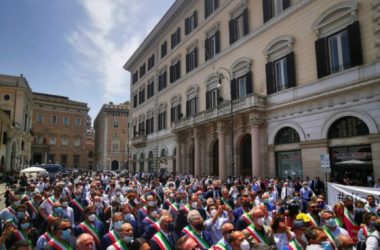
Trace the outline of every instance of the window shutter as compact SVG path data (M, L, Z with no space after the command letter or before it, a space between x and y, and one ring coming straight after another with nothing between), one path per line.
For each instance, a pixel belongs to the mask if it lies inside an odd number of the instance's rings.
M348 35L349 45L351 60L351 67L352 67L364 64L363 63L362 49L361 38L360 28L359 21L357 21L347 27L347 31Z
M236 79L232 79L230 85L231 83L230 89L231 87L231 96L232 100L230 101L237 99L237 83Z
M186 72L187 74L190 70L189 71L190 65L190 55L191 51L190 53L186 54Z
M229 34L230 44L232 44L236 41L235 38L236 37L235 32L235 20L233 19L232 18L229 22Z
M177 36L178 40L177 38L177 44L180 43L181 39L181 28L178 28L177 31Z
M246 94L249 95L247 94L252 94L253 92L253 87L252 76L252 72L250 71L245 75L246 83Z
M198 110L198 106L197 108L198 104L198 96L197 96L193 99L195 99L195 114L197 114Z
M267 91L267 95L269 95L275 92L274 84L273 69L273 62L268 62L266 65L266 79Z
M285 84L287 85L286 88L296 87L296 78L295 65L295 61L294 52L290 52L286 57L287 63L287 68L288 82Z
M214 2L215 11L219 6L219 0L213 0Z
M189 21L190 19L189 18L185 18L185 34L186 36L189 32Z
M165 71L163 75L163 88L165 88L167 84L167 71Z
M196 28L198 24L198 19L197 21L198 17L197 19L198 14L196 10L195 10L193 14L194 16L194 30Z
M315 50L316 56L317 72L318 78L321 78L330 74L329 70L329 66L327 49L326 42L326 38L321 38L315 42Z
M177 72L176 76L176 80L180 78L181 76L181 63L180 62L182 61L178 61L176 68L176 74Z
M173 66L172 64L170 67L170 83L172 83L174 78L173 75L174 71Z
M171 37L171 49L175 48L174 47L174 46L175 40L174 42L175 38L175 34L172 34Z
M174 114L175 114L174 111L175 113L174 107L171 107L171 112L170 119L171 123L173 123L175 119Z
M221 95L220 94L220 88L217 88L217 92L216 105L218 106L220 102Z
M206 38L205 43L205 61L207 61L210 57L209 45L210 41L208 38Z
M187 118L190 114L190 102L188 99L186 102L186 116Z
M243 12L243 23L244 31L244 35L247 35L249 32L249 26L248 13L248 9L246 8Z
M204 10L205 20L208 16L208 10L209 0L205 0L204 3Z
M210 108L210 91L206 91L206 110Z
M287 9L290 5L290 0L282 0L282 2L283 10Z
M196 68L198 65L198 51L197 47L195 48L194 49L194 62L195 60L194 65Z
M145 124L146 126L146 130L145 128L146 134L150 134L150 125L149 127L150 123L148 119Z
M163 114L163 129L166 129L166 111L164 111Z
M220 51L220 32L218 29L215 34L216 46L216 53L217 55Z
M151 117L150 124L150 130L152 134L154 131L154 119L155 118Z
M268 21L268 20L272 18L271 11L271 4L270 6L271 1L269 0L265 0L261 1L263 2L263 17L264 23Z

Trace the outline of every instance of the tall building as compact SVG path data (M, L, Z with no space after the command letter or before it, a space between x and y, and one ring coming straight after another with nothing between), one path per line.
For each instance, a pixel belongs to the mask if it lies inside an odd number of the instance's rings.
M92 125L91 117L89 116L87 116L87 120L86 139L85 145L86 153L86 160L88 169L91 170L95 168L95 163L94 159L95 151L95 131Z
M0 172L3 174L9 171L14 171L22 168L26 165L28 165L31 158L31 148L32 136L31 123L32 111L32 91L25 77L21 76L0 75Z
M77 168L88 169L86 148L87 126L88 128L87 120L89 108L86 103L71 100L67 97L33 92L33 116L32 123L34 134L34 141L32 147L32 164L47 163L59 163L63 165L67 168Z
M128 143L129 102L115 105L111 102L108 104L104 104L95 119L94 125L95 133L95 162L97 170L124 170L128 169L129 150Z
M378 14L380 2L375 0L266 0L262 1L224 0L176 0L172 6L125 64L124 68L131 73L131 151L134 171L151 171L160 168L184 173L203 174L213 174L225 178L230 175L242 175L292 177L320 176L331 170L331 176L338 181L345 177L355 179L359 185L380 177L380 18Z

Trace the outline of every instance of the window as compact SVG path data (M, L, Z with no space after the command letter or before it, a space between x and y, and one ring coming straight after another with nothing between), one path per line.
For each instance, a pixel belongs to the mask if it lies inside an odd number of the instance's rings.
M171 36L171 49L172 49L177 45L180 43L181 39L181 33L180 28L177 28L176 32L174 32Z
M137 126L135 125L133 125L133 137L137 136Z
M197 11L194 11L192 15L189 17L185 19L185 35L186 35L190 33L195 29L196 29L197 25Z
M40 145L44 144L44 136L42 135L37 135L36 140L36 144ZM6 137L7 136L3 137L6 138Z
M153 53L152 55L148 60L148 71L152 68L154 67L155 63L155 56Z
M218 99L220 95L219 90L218 88L214 88L210 90L207 90L206 93L206 109L214 108L214 107L218 106Z
M268 62L266 65L267 89L267 94L269 95L273 93L281 91L288 88L294 87L296 81L295 74L295 70L294 51L285 56L272 62Z
M241 38L249 33L248 18L248 11L249 10L245 9L244 10L237 13L238 14L233 15L231 21L230 19L229 24L230 44L232 44Z
M205 11L205 18L206 18L212 14L218 7L219 5L219 1L217 0L205 0L204 5L205 3L204 7Z
M367 135L369 134L369 130L366 124L361 120L355 117L347 116L349 117L343 117L334 122L329 129L328 133L328 137L329 139L338 138L343 138L350 137Z
M66 165L67 161L67 156L68 155L64 154L60 156L61 160L60 162L62 165Z
M56 145L56 137L53 135L52 134L49 138L49 145Z
M181 108L181 104L176 104L176 105L171 107L171 123L176 122L180 119L182 118Z
M62 136L61 139L61 145L66 146L68 145L68 136Z
M133 107L136 108L138 104L138 97L136 93L133 97Z
M56 115L52 115L50 120L51 124L55 125L57 122L57 116Z
M195 47L186 54L186 73L190 72L198 66L198 51L197 47Z
M64 116L63 119L63 124L64 126L68 126L69 124L69 117Z
M165 88L166 88L167 84L167 75L166 70L162 72L161 72L159 76L158 82L159 82L158 90L160 91Z
M81 125L81 118L76 118L75 121L75 125L76 127L80 127Z
M81 139L79 137L75 137L74 139L73 146L80 146L81 142Z
M132 84L135 84L138 80L138 71L137 71L133 74L132 79Z
M148 84L147 89L147 99L151 98L154 94L154 82L153 80Z
M161 44L161 58L163 58L167 53L167 41L165 41L165 42Z
M151 117L147 119L146 122L146 134L148 135L153 133L154 131L154 121L153 117Z
M73 157L73 166L74 168L78 168L78 165L80 161L80 155L74 154Z
M138 134L141 135L145 135L145 124L144 120L143 120L139 122L138 127Z
M116 128L120 127L119 126L119 121L115 120L113 123L113 127Z
M232 98L233 100L244 97L252 93L253 92L252 85L252 74L250 70L249 72L242 76L236 78L231 81L232 94Z
M43 121L43 114L37 114L36 120L38 123L42 123Z
M140 66L140 78L144 76L146 72L146 67L145 62L144 64Z
M278 131L275 137L275 143L276 145L285 144L296 143L300 142L300 139L298 134L296 130L290 127L284 127Z
M48 158L47 156L48 160L49 163L54 163L55 161L55 155L53 154L48 154Z
M139 92L139 104L140 104L144 103L145 99L145 88L142 88Z
M180 60L178 60L170 66L170 83L172 83L179 79L181 74L180 67Z
M205 58L206 62L207 60L212 58L217 54L220 52L220 34L219 30L215 30L217 31L211 33L205 41Z
M186 116L192 116L196 114L197 112L197 97L194 97L190 99L186 102Z
M264 23L271 19L273 17L280 14L281 12L290 6L290 0L263 0L263 10L264 14L263 15L264 19Z
M115 138L112 142L112 152L117 153L115 152L119 152L119 141L116 139Z
M3 98L5 101L9 101L10 99L10 95L6 94L3 96Z
M158 115L158 131L162 130L166 128L166 111L161 111Z

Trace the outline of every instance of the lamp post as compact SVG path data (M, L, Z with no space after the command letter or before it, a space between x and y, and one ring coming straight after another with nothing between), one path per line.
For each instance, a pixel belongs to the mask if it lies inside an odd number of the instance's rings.
M232 176L236 175L235 174L235 170L234 165L235 165L234 158L234 136L233 125L234 127L233 118L233 109L232 90L232 85L231 80L232 82L232 77L230 71L227 69L223 67L220 67L217 71L217 75L219 83L218 84L218 88L220 88L224 79L226 79L229 81L230 85L230 115L231 135L231 160ZM224 71L224 75L223 73Z

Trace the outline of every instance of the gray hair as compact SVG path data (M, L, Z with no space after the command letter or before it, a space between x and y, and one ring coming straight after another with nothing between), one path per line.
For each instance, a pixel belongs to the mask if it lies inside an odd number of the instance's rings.
M187 218L187 220L190 225L194 220L195 220L199 218L203 219L200 214L197 210L192 210L188 213Z

